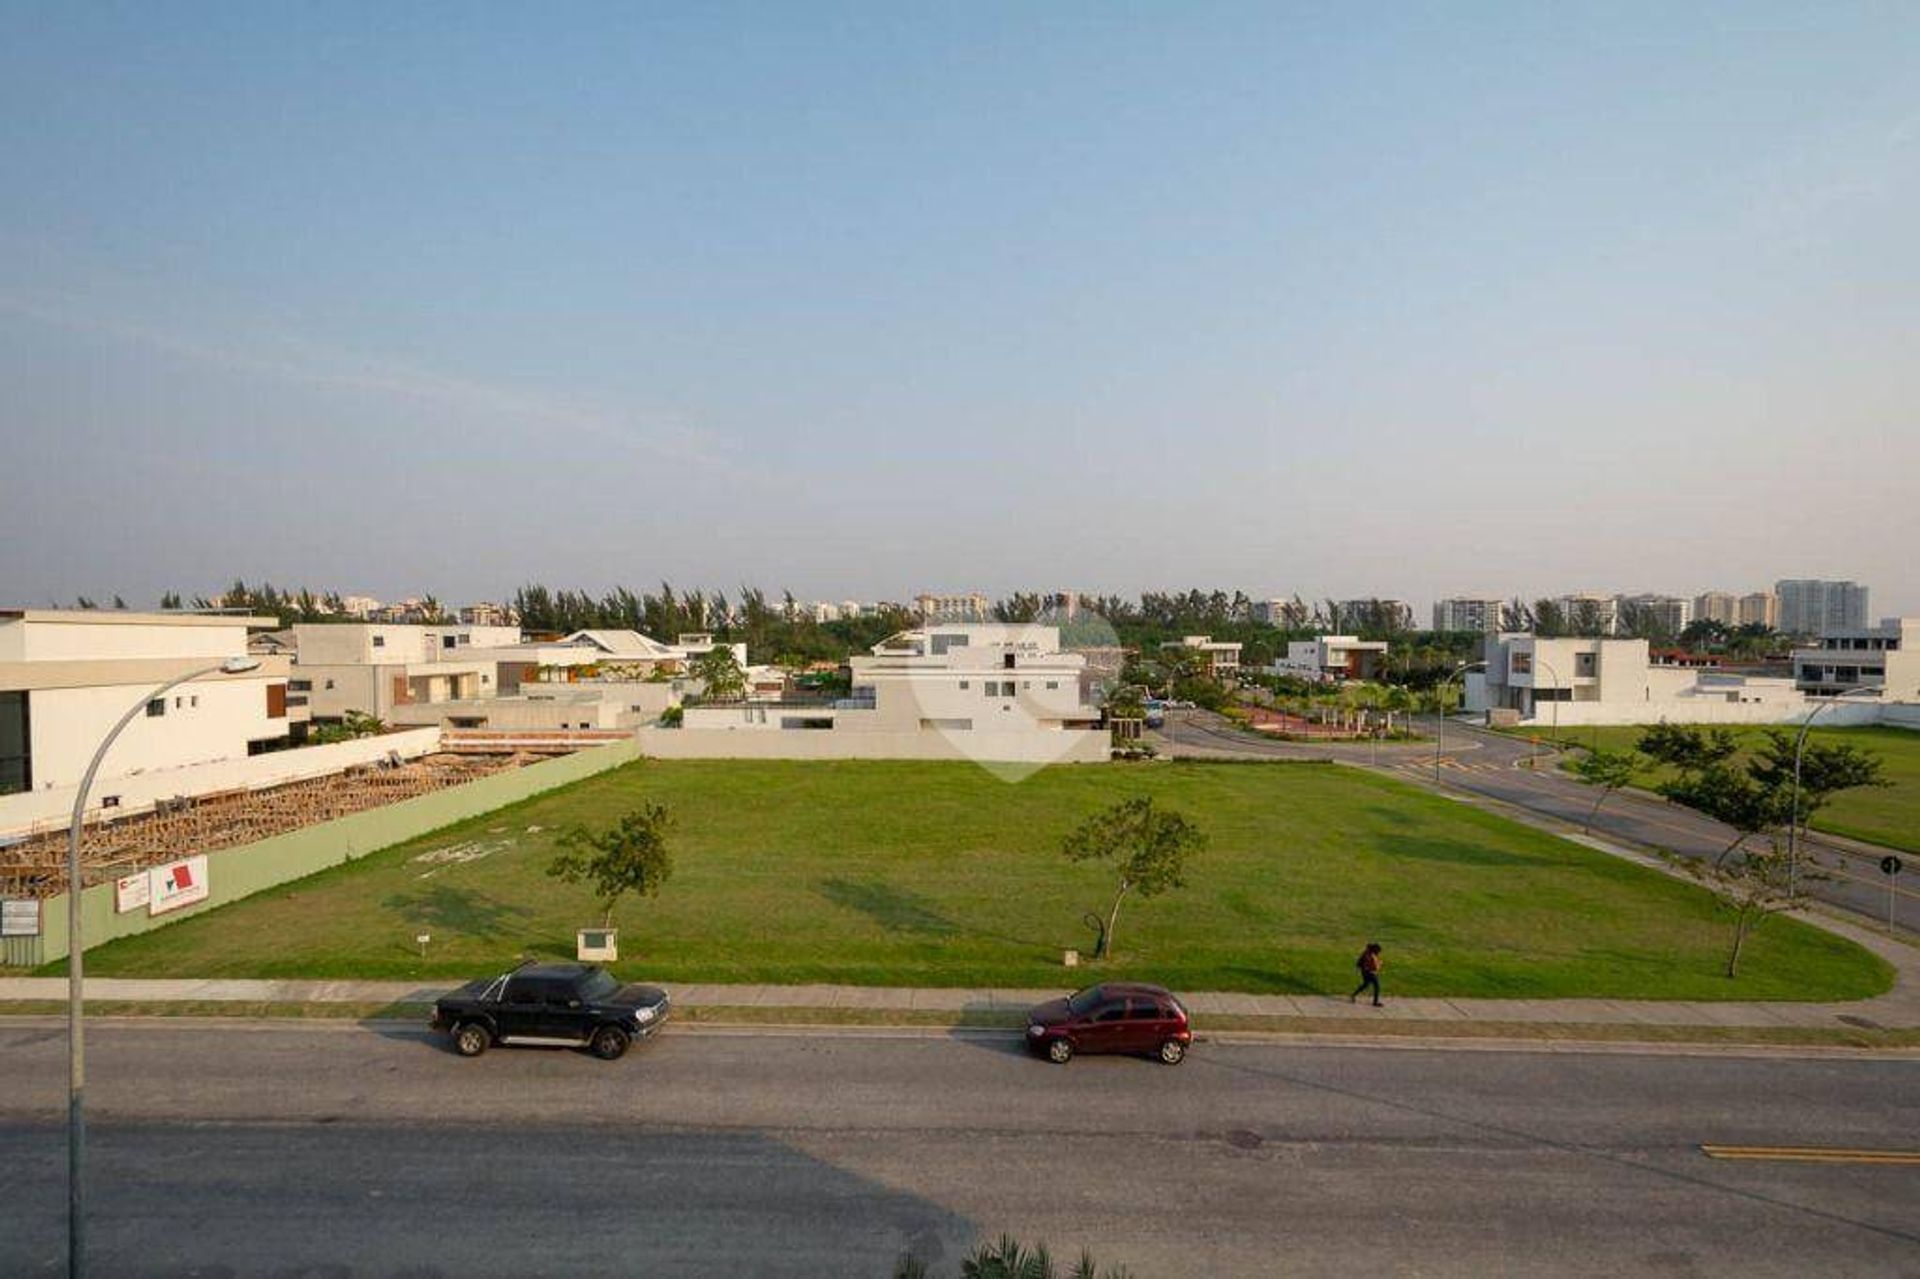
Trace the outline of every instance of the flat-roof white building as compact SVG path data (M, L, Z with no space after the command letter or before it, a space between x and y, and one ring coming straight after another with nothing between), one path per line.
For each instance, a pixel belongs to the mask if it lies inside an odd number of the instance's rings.
M1810 709L1808 700L1787 678L1746 676L1698 666L1656 663L1644 638L1548 637L1507 633L1487 642L1485 669L1468 672L1464 681L1464 709L1488 714L1490 721L1533 725L1652 724L1663 720L1678 723L1778 723L1796 721Z
M681 729L654 730L642 737L646 748L696 754L795 754L819 758L850 757L959 758L1045 762L1105 760L1108 755L1107 733L1099 727L1100 711L1087 700L1084 657L1060 651L1058 627L1033 624L944 623L900 632L850 660L851 688L847 697L706 703L687 706ZM728 745L729 733L756 737L792 734L805 742Z
M1285 656L1277 660L1269 671L1274 674L1317 681L1352 680L1371 680L1380 677L1385 668L1389 646L1387 641L1364 640L1348 635L1326 635L1312 640L1290 641Z
M1801 691L1816 696L1830 696L1850 688L1878 689L1887 701L1920 702L1920 618L1890 619L1884 619L1878 626L1837 629L1822 635L1817 644L1792 650L1794 682Z
M429 626L398 623L298 623L293 629L297 655L292 687L306 698L314 719L336 720L353 710L386 721L395 706L492 696L496 691L496 663L479 652L498 641L518 642L517 628L451 625Z
M1167 641L1160 646L1164 650L1180 650L1197 653L1202 663L1201 673L1208 678L1223 682L1237 677L1240 667L1242 644L1238 642L1213 640L1209 635L1188 635L1177 641Z
M0 609L0 795L76 787L99 744L121 716L155 687L189 672L248 655L248 631L276 626L273 617L87 610ZM291 719L286 658L257 657L258 666L243 673L202 675L147 703L119 737L104 763L95 791L110 796L115 778L236 759L286 740Z

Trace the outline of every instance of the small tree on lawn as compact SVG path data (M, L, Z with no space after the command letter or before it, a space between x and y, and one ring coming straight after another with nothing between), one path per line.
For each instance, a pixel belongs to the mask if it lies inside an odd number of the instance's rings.
M1709 862L1696 858L1670 857L1669 861L1708 890L1732 919L1732 938L1726 966L1726 977L1737 978L1742 949L1748 938L1768 917L1799 905L1804 897L1795 890L1795 877L1787 855L1775 838L1765 850L1751 850L1735 860ZM1797 878L1800 884L1826 877L1818 871L1802 870Z
M655 897L671 874L672 861L666 838L673 820L665 807L649 803L622 816L612 828L595 832L576 825L559 840L563 851L548 868L548 874L569 883L590 882L604 909L604 926L611 927L613 910L621 897L630 893L642 898Z
M744 695L746 687L745 675L736 659L733 649L727 645L717 645L696 657L692 665L692 673L702 681L705 696L711 700L725 700L738 698Z
M1145 899L1184 885L1182 874L1188 857L1204 848L1207 837L1180 813L1156 809L1151 798L1139 797L1121 802L1091 817L1068 835L1062 845L1063 854L1073 862L1096 860L1112 863L1118 871L1117 889L1105 920L1096 953L1111 958L1118 913L1127 894L1136 892Z
M1584 782L1598 788L1599 792L1583 824L1583 831L1589 831L1602 803L1613 793L1631 784L1639 774L1642 764L1639 756L1633 751L1617 751L1598 748L1569 763L1568 768Z

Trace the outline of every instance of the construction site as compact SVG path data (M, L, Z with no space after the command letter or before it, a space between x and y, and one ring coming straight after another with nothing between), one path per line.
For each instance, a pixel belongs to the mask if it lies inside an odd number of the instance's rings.
M117 817L107 809L84 826L81 855L83 887L103 883L185 856L241 846L328 821L421 796L552 757L555 751L547 749L489 753L442 751L407 760L395 756L323 776L257 789L241 789L159 802L151 811ZM0 898L45 899L67 891L68 829L62 825L0 847Z

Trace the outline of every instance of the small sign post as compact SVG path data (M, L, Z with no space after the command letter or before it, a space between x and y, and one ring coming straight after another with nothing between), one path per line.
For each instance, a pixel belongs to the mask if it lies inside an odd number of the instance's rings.
M1897 880L1903 869L1902 860L1897 856L1889 854L1880 860L1880 869L1887 878L1888 888L1888 932L1894 932L1896 924Z

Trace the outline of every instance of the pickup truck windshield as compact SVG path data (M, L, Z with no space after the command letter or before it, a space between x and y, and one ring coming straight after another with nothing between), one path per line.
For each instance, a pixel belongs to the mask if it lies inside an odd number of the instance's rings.
M602 1000L617 992L620 984L610 975L604 971L597 971L587 978L580 987L580 996L586 1000Z

